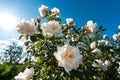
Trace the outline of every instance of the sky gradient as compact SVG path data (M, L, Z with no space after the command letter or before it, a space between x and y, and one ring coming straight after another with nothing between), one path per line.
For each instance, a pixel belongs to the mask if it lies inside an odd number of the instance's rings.
M92 20L98 24L98 25L102 25L106 30L104 33L104 34L108 34L108 36L112 37L113 34L117 32L117 26L120 25L120 0L63 0L65 1L61 0L0 0L0 13L10 13L14 15L16 17L16 21L18 22L22 19L24 18L24 19L28 20L32 18L34 18L34 19L38 16L39 16L38 8L43 4L47 6L48 6L49 10L53 8L54 7L56 7L60 9L61 15L60 17L62 18L64 24L66 18L73 18L75 22L77 27L80 27L85 25L88 20ZM0 27L0 40L10 40L12 38L18 38L18 34L17 34L15 26L14 25L13 29L9 30L2 29L2 27ZM6 23L7 25L7 22Z

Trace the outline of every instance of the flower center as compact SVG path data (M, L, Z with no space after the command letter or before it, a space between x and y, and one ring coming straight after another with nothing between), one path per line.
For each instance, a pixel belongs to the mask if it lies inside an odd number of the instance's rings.
M52 26L52 30L56 30L57 27L56 26Z
M70 53L65 53L64 58L67 59L65 58L70 58L70 59L74 58L74 55Z
M71 63L73 59L75 56L74 54L70 52L71 51L67 49L64 54L63 57L64 60Z

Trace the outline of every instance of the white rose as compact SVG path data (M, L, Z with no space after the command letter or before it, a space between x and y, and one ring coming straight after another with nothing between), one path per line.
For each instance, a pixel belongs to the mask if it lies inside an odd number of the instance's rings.
M120 39L120 33L119 31L118 36Z
M114 50L112 49L110 49L110 52L114 52Z
M34 19L29 20L31 21L26 21L23 19L16 27L17 31L21 34L26 35L33 35L37 28L37 26L35 26L35 24Z
M97 36L96 35L95 33L88 33L89 38L93 38Z
M54 55L59 62L59 66L64 67L66 72L68 72L72 70L73 69L77 70L76 69L80 66L78 65L82 63L82 55L80 55L80 53L79 49L68 45L65 45L61 47L57 47L57 52L54 53Z
M100 77L97 76L93 76L94 80L101 80Z
M42 6L38 9L39 11L41 16L44 17L48 11L48 7L44 5L40 5Z
M68 38L71 36L69 35L64 36L67 38Z
M105 44L105 40L98 40L98 45L104 45Z
M99 59L95 59L95 63L94 61L92 65L93 67L102 68L103 66L103 61L102 61Z
M105 62L103 64L103 70L107 70L107 67L111 65L110 61L109 60L105 60Z
M104 62L99 59L95 59L95 63L94 61L92 65L94 67L100 68L104 70L107 70L107 67L111 65L110 61L109 60L105 60L105 62Z
M72 18L67 18L66 21L69 26L75 26L75 24Z
M73 43L75 40L75 38L73 37L71 39Z
M104 64L107 66L110 66L111 64L109 60L105 60Z
M86 25L88 29L91 33L96 33L96 28L97 24L96 23L92 23L94 22L90 20L86 23L88 24Z
M106 40L105 43L106 44L104 45L111 46L113 45L109 42L111 41Z
M88 33L88 35L91 39L92 38L96 37L96 32L97 32L96 28L97 24L95 23L92 22L94 21L89 20L85 26L85 31L89 32Z
M103 35L103 39L106 39L108 37L105 33L105 35Z
M120 63L119 61L119 66L117 70L120 75Z
M96 48L96 42L95 41L90 44L90 48L92 49Z
M34 68L33 67L29 69L27 67L24 71L24 74L26 74L30 76L33 76L34 74Z
M55 36L56 36L61 33L61 27L57 21L49 21L47 24L46 22L42 24L43 30L42 28L43 34L44 35L46 35L50 37Z
M51 12L54 14L52 15L60 16L60 10L58 8L55 8L51 9Z
M90 52L95 53L96 53L100 55L102 54L101 50L97 48L96 48L92 51Z
M118 27L118 30L120 30L120 24Z
M117 41L119 37L118 34L114 34L113 37L114 41Z
M25 72L20 72L16 77L15 75L15 80L29 80L33 77L34 73L34 68L33 67L29 69L27 68L23 71Z

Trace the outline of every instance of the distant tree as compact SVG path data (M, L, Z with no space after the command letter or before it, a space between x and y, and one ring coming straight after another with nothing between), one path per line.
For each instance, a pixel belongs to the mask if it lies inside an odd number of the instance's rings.
M7 46L6 45L6 49L5 47L2 52L0 53L2 53L2 57L1 58L2 62L13 63L18 63L21 59L23 56L22 55L23 51L23 47L18 45L14 42L13 43Z

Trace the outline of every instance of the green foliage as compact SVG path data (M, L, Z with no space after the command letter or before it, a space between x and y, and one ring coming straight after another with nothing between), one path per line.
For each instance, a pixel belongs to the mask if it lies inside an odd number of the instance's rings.
M0 64L0 80L14 80L14 76L17 76L15 75L19 73L19 72L24 70L26 66L26 64L14 64L2 63L4 64Z

